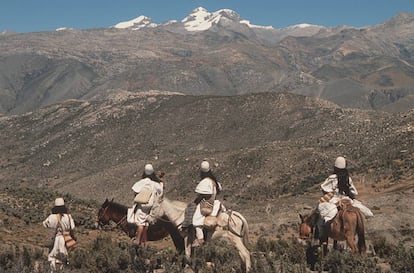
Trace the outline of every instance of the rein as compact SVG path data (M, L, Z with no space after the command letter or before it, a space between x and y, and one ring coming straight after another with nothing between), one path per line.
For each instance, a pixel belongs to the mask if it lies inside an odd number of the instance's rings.
M127 216L126 215L122 217L119 222L116 222L116 226L118 226L126 220Z
M313 229L312 234L311 243L312 245L316 243L315 242L316 240L318 243L318 239L316 237L315 239L316 231L316 226L315 226L311 229Z
M319 214L314 211L313 213L314 217L315 217L317 218L312 221L313 222L312 225L313 226L312 229L312 234L311 243L313 244L316 242L314 241L319 242L318 238L315 238L318 220L319 216L320 218Z
M235 220L232 217L232 215L234 215L232 210L228 210L224 212L221 213L227 213L229 215L227 223L227 226L228 230L237 235L239 236L241 236L237 234L235 230L232 229L230 225L230 221L232 221L233 224L235 224ZM243 222L242 220L242 224L244 224Z

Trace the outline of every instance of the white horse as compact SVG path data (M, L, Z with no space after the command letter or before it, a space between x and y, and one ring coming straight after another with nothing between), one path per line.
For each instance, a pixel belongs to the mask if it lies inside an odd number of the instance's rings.
M228 210L220 213L217 217L207 216L206 218L205 225L207 223L210 236L207 237L211 240L228 239L236 247L242 260L245 265L246 272L249 272L251 268L251 262L250 253L246 246L248 242L248 225L246 220L239 212ZM158 206L154 207L152 215L158 218L163 216L168 218L170 222L177 226L178 229L181 229L187 204L183 202L164 198ZM192 243L195 237L193 232L184 233L185 253L189 259L191 255Z

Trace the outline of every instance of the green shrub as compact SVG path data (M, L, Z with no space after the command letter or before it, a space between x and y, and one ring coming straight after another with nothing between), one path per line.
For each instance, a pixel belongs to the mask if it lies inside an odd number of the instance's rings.
M384 237L380 237L373 240L373 245L375 252L378 256L382 258L390 256L394 250L395 246L392 246L394 245L388 243Z
M159 249L149 246L135 247L126 241L118 242L107 236L100 236L88 245L79 247L69 253L69 263L62 272L81 273L85 272L96 273L136 273L153 272L158 268L170 273L179 273L184 271L183 267L187 264L196 272L208 272L233 273L244 272L238 252L235 247L226 242L208 242L204 246L195 249L193 257L189 260L171 248ZM371 273L381 272L378 261L389 264L393 272L408 272L414 273L414 248L408 249L401 246L393 246L387 243L385 239L380 238L374 241L374 247L380 256L375 257L352 255L348 252L330 251L327 256L316 265L316 270L323 270L332 273L364 272ZM251 247L252 273L301 273L309 271L306 261L306 247L293 238L286 240L272 240L262 236ZM21 247L0 244L0 272L15 273L34 272L35 265L38 273L50 272L46 257L40 248Z
M414 271L414 248L406 249L401 243L399 246L394 248L388 260L390 264L393 271L396 272L400 272L413 273Z
M74 251L69 253L69 257L70 265L76 269L86 269L91 267L90 262L89 264L88 259L90 254L86 249L78 247L73 250Z
M367 272L372 273L382 272L379 266L377 266L377 262L375 258L370 257L366 257L358 255L353 255L348 252L332 251L325 257L327 258L321 262L323 269L331 273L363 273Z

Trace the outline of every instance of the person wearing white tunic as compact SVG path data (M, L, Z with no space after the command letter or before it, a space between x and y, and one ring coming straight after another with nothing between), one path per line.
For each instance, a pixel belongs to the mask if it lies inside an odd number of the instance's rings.
M321 216L318 222L319 238L321 242L326 242L327 240L326 224L335 217L338 211L337 206L338 201L342 199L349 199L352 205L360 209L363 214L368 217L373 216L372 212L365 206L362 203L355 199L359 193L355 187L346 167L346 159L341 156L336 158L334 166L334 173L327 178L321 185L321 189L325 196L321 198L320 202L318 205L318 210Z
M149 224L149 218L151 210L155 204L161 202L163 197L163 186L164 182L154 173L154 169L152 164L146 164L144 168L144 172L141 179L132 186L132 190L133 190L135 194L133 210L134 213L133 218L134 216L133 222L137 225L137 229L136 236L133 242L136 245L140 245L147 241L147 235Z
M216 196L221 190L221 185L211 171L210 166L208 161L202 161L200 168L200 176L201 180L196 187L195 191L198 195L194 202L196 204L196 208L192 219L192 223L195 228L196 238L192 246L201 246L204 242L204 238L203 227L206 214L202 212L201 205L204 202L206 205L211 207L211 211L213 209L214 203Z
M327 178L320 186L323 193L324 194L330 193L331 199L326 202L321 202L318 206L319 212L326 222L334 218L337 212L337 207L336 205L338 201L344 198L355 199L358 194L358 192L354 185L346 167L346 161L344 157L337 157L335 161L334 168L334 173Z
M75 224L71 214L69 214L64 202L64 198L56 198L52 209L52 213L43 221L43 226L47 228L54 229L56 230L54 242L53 247L48 255L48 259L52 272L56 270L61 269L66 262L65 260L67 257L68 253L63 235L63 231L68 231L75 228Z

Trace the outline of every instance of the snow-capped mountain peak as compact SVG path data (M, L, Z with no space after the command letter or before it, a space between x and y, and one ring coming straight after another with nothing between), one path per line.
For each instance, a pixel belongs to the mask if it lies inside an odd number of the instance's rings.
M273 27L271 26L263 26L251 24L250 21L246 20L241 20L240 23L244 24L251 28L269 29L273 29Z
M185 30L192 32L204 31L209 29L215 25L236 26L239 24L245 25L249 28L274 29L270 26L261 26L252 24L247 20L242 19L238 13L232 10L228 9L221 9L214 12L210 12L206 9L202 7L198 7L191 12L188 16L181 20L180 24L183 25ZM131 29L135 30L148 27L154 28L155 27L176 25L174 24L179 23L175 20L171 20L162 24L156 24L148 17L142 15L131 20L118 23L112 27L114 28L121 29Z
M208 12L205 8L199 7L192 11L192 13L181 21L184 25L185 29L188 31L203 31L208 29L222 20L228 20L238 22L240 22L240 17L237 13L232 10L228 9L222 9L212 13Z
M75 30L72 28L64 27L60 27L54 30L57 31L62 31Z
M115 25L114 28L123 29L129 28L132 29L139 29L145 27L155 27L158 25L152 21L151 18L142 15L138 17L129 21L121 22Z
M322 28L322 26L305 23L301 23L303 24L298 24L287 27L287 29L297 29L312 28L310 27L315 28Z
M304 23L301 24L298 24L290 26L287 27L283 29L285 32L292 36L309 36L314 35L320 31L324 29L326 29L327 28L319 25L316 25Z

